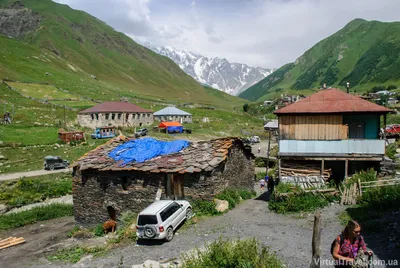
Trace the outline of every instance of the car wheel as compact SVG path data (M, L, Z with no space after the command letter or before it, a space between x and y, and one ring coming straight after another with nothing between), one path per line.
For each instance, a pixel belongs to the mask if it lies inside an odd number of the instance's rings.
M174 233L172 227L169 227L167 230L167 234L165 238L166 241L169 242L173 239L174 235Z
M191 208L187 208L186 213L186 219L189 219L193 217L193 212Z
M49 170L54 170L54 166L52 165L50 165L49 168Z
M154 238L156 235L156 227L152 225L146 225L144 228L144 235L149 238Z

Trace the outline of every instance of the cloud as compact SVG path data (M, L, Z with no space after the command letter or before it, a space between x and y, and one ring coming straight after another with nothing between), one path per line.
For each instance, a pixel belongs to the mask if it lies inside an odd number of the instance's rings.
M231 61L242 62L255 66L272 67L279 67L284 64L293 61L319 41L339 30L350 21L356 18L363 18L369 20L391 21L400 20L400 1L396 0L248 0L198 0L194 1L183 0L60 0L74 8L84 10L106 22L117 30L124 32L135 40L148 41L156 45L167 45L182 49L186 49L206 56L217 57L224 57Z

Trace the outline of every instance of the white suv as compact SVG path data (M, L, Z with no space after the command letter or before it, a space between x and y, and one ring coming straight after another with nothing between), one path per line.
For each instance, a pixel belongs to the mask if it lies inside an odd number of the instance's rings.
M159 200L161 201L156 201L139 213L137 221L137 237L140 239L164 239L167 241L172 241L176 228L186 219L190 219L193 215L192 208L189 202L184 200Z

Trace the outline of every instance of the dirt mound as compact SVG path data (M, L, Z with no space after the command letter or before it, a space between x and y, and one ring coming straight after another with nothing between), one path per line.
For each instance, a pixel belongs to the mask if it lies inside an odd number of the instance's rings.
M15 38L19 38L34 30L38 28L41 22L42 17L38 13L26 8L22 2L16 1L5 7L0 9L0 34L11 37Z

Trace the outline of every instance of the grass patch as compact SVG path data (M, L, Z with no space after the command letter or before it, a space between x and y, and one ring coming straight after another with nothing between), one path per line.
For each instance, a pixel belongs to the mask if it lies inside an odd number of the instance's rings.
M10 208L19 207L30 204L40 202L46 199L63 196L72 193L72 176L68 173L52 174L37 177L25 178L17 180L5 181L0 183L0 203L5 204Z
M205 250L198 250L192 254L184 254L182 267L187 268L208 268L213 267L226 268L231 267L246 268L255 267L259 268L274 267L278 268L281 267L285 267L281 261L273 254L269 250L269 248L263 246L255 239L238 240L238 241L225 240L221 238L219 240L207 245Z
M197 216L210 216L222 214L216 210L215 207L215 203L212 201L203 200L199 199L195 199L195 200L190 201L191 205L192 205L193 211L196 215Z
M58 260L71 263L75 263L79 261L83 256L91 254L94 256L98 256L105 252L107 250L107 246L86 247L80 246L78 247L59 250L56 254L46 257L50 261L54 261Z
M0 168L0 173L8 173L33 170L38 170L43 169L43 165L44 157L48 155L54 155L59 156L66 160L69 160L71 163L76 160L82 156L87 152L95 148L99 145L104 143L108 140L89 140L87 145L70 146L62 145L65 146L58 149L54 149L53 146L39 146L29 147L7 148L3 148L0 153L5 156L7 159Z
M58 218L66 216L73 216L73 206L68 204L51 204L51 205L36 207L29 210L16 213L13 213L5 215L0 215L0 230L5 230L20 227L28 224L32 224L39 221L50 220L48 219Z
M241 200L246 200L252 198L256 193L247 189L243 188L226 188L220 193L215 196L218 199L225 200L229 202L229 209L233 209Z
M275 193L273 194L271 199L269 202L269 208L281 214L289 213L293 213L307 211L313 211L316 209L324 207L329 204L329 201L324 197L310 193L301 192L301 193L292 194L284 198L275 198Z

